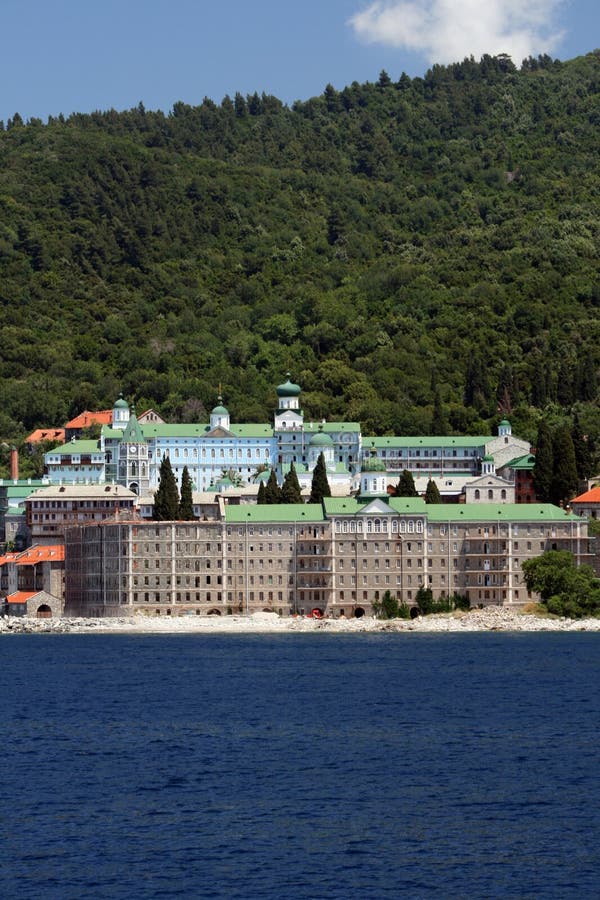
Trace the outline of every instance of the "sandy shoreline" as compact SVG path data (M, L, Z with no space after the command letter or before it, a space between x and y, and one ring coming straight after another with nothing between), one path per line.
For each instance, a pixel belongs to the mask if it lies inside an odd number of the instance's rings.
M142 615L130 618L76 619L65 619L0 618L0 634L39 633L95 633L210 634L274 634L324 632L335 634L390 632L482 632L491 631L518 632L529 631L600 631L600 619L571 620L559 618L546 618L498 607L488 607L488 609L433 615L412 620L383 621L366 617L359 619L337 619L279 618L276 614L260 613L248 616L212 616L150 617Z

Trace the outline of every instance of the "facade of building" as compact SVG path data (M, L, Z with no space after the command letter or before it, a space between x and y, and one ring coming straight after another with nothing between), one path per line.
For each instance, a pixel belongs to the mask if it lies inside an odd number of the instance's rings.
M277 388L279 406L275 415L275 423L233 424L220 396L207 424L166 424L150 411L140 419L121 396L110 413L111 423L103 425L99 441L74 440L45 454L47 476L52 484L101 484L114 482L129 488L139 495L157 490L161 460L167 455L178 483L186 465L197 491L207 491L225 477L238 484L251 484L261 471L275 467L280 481L292 461L309 480L320 451L324 449L332 480L350 491L352 474L358 470L360 458L360 424L355 422L306 422L299 406L300 387L288 381Z
M122 486L114 485L61 485L42 488L29 495L25 501L27 524L33 543L63 543L66 528L73 524L97 521L113 517L118 513L123 513L131 517L133 515L137 498L135 494Z
M46 617L57 617L61 615L64 607L64 547L57 545L35 546L23 552L5 554L0 559L0 605L11 615L30 615Z
M322 505L224 506L219 520L203 522L108 522L68 529L66 537L66 613L73 615L130 615L140 611L151 615L230 614L272 610L282 615L308 614L314 609L333 617L368 615L387 590L411 607L420 587L430 588L435 597L464 594L472 605L522 606L530 600L522 573L522 563L550 549L568 549L579 563L591 561L586 520L548 504L479 503L456 505L426 505L421 498L363 498L327 498Z

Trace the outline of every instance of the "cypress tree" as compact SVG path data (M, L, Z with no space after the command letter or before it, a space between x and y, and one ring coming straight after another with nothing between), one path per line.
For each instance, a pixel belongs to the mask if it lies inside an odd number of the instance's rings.
M273 505L274 504L278 504L282 502L281 490L277 482L277 478L274 470L272 468L265 489L265 503Z
M176 480L171 467L169 456L164 456L160 466L159 479L159 486L154 496L153 519L159 521L171 521L177 519L179 510L179 495Z
M550 502L554 465L553 443L551 433L546 423L541 422L538 431L536 446L536 453L533 474L533 478L536 497L539 502Z
M409 470L404 470L395 489L395 496L402 497L416 497L417 493L412 474Z
M435 481L430 478L428 482L425 494L425 502L428 504L438 504L442 503L442 499L438 488Z
M187 466L184 466L182 474L179 509L179 519L186 521L194 520L195 518L193 507L193 500L192 483Z
M448 422L441 400L439 389L436 388L435 392L431 427L430 430L432 435L446 435L449 430Z
M257 497L257 504L262 504L260 505L266 504L265 493L265 486L264 481L260 480Z
M284 503L301 503L303 502L300 485L297 476L294 464L292 461L289 471L285 475L281 493L282 501Z
M321 503L324 498L331 496L331 492L327 477L325 461L322 451L319 456L313 473L309 503Z
M556 504L564 503L576 495L579 483L573 441L568 426L562 426L556 430L553 443L553 455L554 461L551 491L551 500Z
M582 481L589 479L593 471L591 455L587 440L582 431L578 415L575 412L572 434L578 478Z

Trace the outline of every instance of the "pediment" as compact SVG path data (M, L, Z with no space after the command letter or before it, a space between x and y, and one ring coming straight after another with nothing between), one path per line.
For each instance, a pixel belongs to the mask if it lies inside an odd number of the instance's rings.
M375 499L369 502L360 512L361 515L391 515L395 514L394 512L385 501L379 499Z
M204 434L204 438L234 438L235 436L232 432L222 426L217 426Z

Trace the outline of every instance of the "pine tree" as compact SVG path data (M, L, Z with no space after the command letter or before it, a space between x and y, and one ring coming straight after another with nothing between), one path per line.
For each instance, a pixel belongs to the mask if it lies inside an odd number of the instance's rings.
M395 496L402 497L417 497L417 491L414 483L414 479L411 472L407 470L404 470L395 489Z
M570 431L568 426L562 426L557 429L554 435L553 446L553 455L554 461L551 491L551 501L556 504L565 503L576 495L579 482L578 478L574 446Z
M276 475L274 470L272 468L265 489L265 503L273 505L274 504L278 504L282 502L281 490L278 484Z
M294 464L292 461L289 471L285 475L281 493L282 502L287 504L294 503L301 503L303 502L300 485L297 476Z
M265 484L262 479L259 483L257 498L257 504L263 505L266 504L265 494L266 492L265 488Z
M438 504L442 503L442 499L438 488L435 481L430 478L428 482L425 494L425 502L428 504Z
M195 520L193 505L193 500L192 483L187 466L184 466L182 474L179 508L179 519L186 521Z
M325 461L322 451L319 456L313 473L309 503L322 503L323 499L331 496L331 492L327 477Z
M153 519L159 521L169 521L176 520L178 516L179 506L179 495L176 480L171 467L169 456L164 456L160 466L159 479L159 486L154 496Z
M550 502L554 465L554 459L552 435L549 428L545 422L541 422L538 431L536 446L535 462L533 472L533 478L536 497L539 502Z

